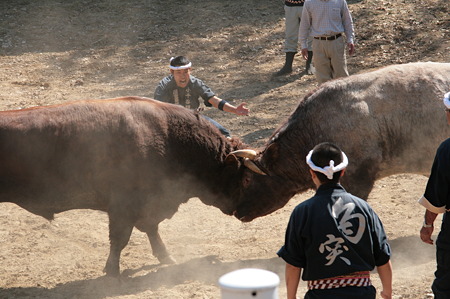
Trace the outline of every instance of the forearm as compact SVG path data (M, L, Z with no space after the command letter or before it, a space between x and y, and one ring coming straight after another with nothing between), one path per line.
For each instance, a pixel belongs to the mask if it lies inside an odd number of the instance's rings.
M287 291L287 299L296 299L297 290L299 285L300 278L302 269L286 263L285 274L286 285Z
M392 296L392 268L391 261L389 261L385 264L377 267L377 271L379 275L382 285L382 294L383 298L391 298Z
M246 103L242 103L237 107L231 104L226 101L221 99L216 96L213 96L213 97L209 99L209 103L214 107L220 110L238 115L248 115L249 111L249 109L245 107Z
M428 244L433 245L434 243L433 239L431 238L434 230L434 222L438 214L434 213L427 209L424 216L424 222L422 227L420 230L420 237L422 241Z
M222 110L226 112L235 113L233 114L238 114L237 112L237 108L229 103L227 101L224 105Z
M209 99L209 103L214 107L221 110L226 111L224 112L236 113L236 107L225 101L221 99L216 96L213 96L213 97ZM222 101L222 105L221 103Z
M431 225L432 225L437 217L438 214L435 213L428 210L427 209L424 216L424 220L426 224Z

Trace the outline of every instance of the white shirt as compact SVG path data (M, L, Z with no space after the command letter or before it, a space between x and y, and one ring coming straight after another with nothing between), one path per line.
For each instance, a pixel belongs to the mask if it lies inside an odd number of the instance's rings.
M307 47L307 39L309 35L314 37L327 36L333 36L340 33L345 33L347 43L353 43L354 35L354 31L352 18L346 2L345 0L306 0L304 3L299 32L299 37L302 49Z

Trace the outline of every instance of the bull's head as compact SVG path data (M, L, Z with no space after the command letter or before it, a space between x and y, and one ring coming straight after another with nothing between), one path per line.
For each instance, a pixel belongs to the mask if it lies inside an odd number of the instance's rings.
M245 168L242 173L241 182L239 190L239 194L233 194L239 198L237 199L238 205L233 215L242 221L247 222L259 217L269 214L284 206L296 193L296 188L294 183L280 172L270 163L266 163L266 161L278 161L278 153L273 146L270 150L266 149L264 153L258 153L252 149L238 150L230 153L229 155L240 159Z
M262 169L253 162L255 159L257 155L256 151L249 149L245 149L241 150L237 150L230 153L230 155L234 155L238 157L244 158L244 165L251 170L256 173L262 175L267 175Z

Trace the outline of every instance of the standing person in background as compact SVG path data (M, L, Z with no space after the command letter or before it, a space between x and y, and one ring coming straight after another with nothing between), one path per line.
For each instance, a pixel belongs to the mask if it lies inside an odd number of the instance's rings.
M347 44L349 55L353 55L355 50L354 43L354 31L352 17L345 0L305 0L300 25L300 41L302 49L302 55L306 60L309 57L307 43L307 39L310 34L313 38L312 49L314 53L313 60L317 80L320 84L332 79L348 76L345 49L345 44ZM345 32L346 42L342 35Z
M433 245L433 241L431 238L434 228L434 222L438 214L444 213L440 232L436 241L436 249L437 269L435 272L435 278L432 285L432 290L436 299L450 299L450 215L446 214L450 212L450 138L447 139L438 147L423 197L418 202L426 208L423 225L420 231L421 240L426 243ZM450 126L450 91L444 97L445 111L447 122Z
M302 15L304 0L284 0L285 20L285 47L284 51L286 56L284 65L274 76L280 76L288 74L292 72L292 68L294 57L297 53L299 33L300 20ZM312 67L311 63L312 59L312 39L308 37L307 41L308 53L308 58L306 62L305 73L308 74L312 74Z
M285 235L285 243L277 253L286 263L286 274L287 299L295 299L300 279L307 280L308 290L304 297L306 299L376 299L376 291L370 281L370 273L376 266L382 285L381 297L385 299L392 299L392 268L390 260L391 252L383 226L377 215L372 209L367 202L347 192L340 183L340 179L343 175L348 164L348 160L345 154L334 144L325 142L315 146L306 157L306 162L309 166L311 178L316 187L316 192L313 197L297 205L291 215Z
M179 56L171 58L169 68L171 74L161 80L156 89L154 95L154 99L165 102L179 105L202 112L205 106L218 108L220 110L232 113L238 115L248 115L249 109L245 107L247 103L242 103L236 107L224 100L217 97L213 91L201 80L191 75L192 64L185 56ZM206 116L202 115L216 126L226 137L231 138L230 132L217 122ZM198 100L201 97L203 101Z

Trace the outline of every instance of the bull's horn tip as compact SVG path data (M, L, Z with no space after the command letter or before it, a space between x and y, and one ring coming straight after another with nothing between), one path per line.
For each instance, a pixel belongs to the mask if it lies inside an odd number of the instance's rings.
M257 154L255 150L249 149L240 149L242 150L237 150L230 153L231 154L235 155L235 156L248 158L252 159L256 157Z

